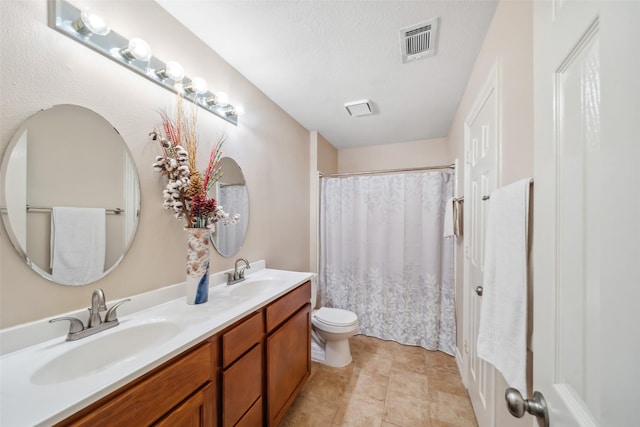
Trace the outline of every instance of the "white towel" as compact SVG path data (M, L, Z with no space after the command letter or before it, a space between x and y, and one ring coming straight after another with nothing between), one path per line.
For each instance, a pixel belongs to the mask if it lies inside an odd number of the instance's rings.
M530 179L525 179L491 192L488 211L485 246L484 277L482 302L477 343L477 355L495 366L503 375L509 385L517 389L526 397L526 352L527 320L527 255Z
M444 224L443 237L454 237L454 210L453 206L455 202L454 203L454 198L449 198L446 203L445 207L444 220Z
M95 281L103 274L105 261L106 247L106 228L105 209L98 208L53 207L51 218L51 263L53 280L64 284L79 285Z

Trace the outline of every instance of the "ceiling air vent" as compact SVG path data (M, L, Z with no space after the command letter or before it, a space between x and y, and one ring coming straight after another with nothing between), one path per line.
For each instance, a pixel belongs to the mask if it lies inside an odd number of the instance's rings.
M361 116L368 115L373 113L372 105L370 100L367 99L365 100L345 103L344 105L346 109L350 116L355 117Z
M403 63L411 62L420 59L434 55L436 48L436 40L438 24L438 18L405 28L401 30L402 53Z

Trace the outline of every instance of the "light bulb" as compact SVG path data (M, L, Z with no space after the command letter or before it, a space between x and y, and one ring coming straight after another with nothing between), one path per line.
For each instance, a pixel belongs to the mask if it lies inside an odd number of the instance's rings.
M170 61L166 63L164 68L156 70L155 73L162 79L170 78L177 82L182 80L184 77L184 69L180 63L174 61Z
M185 92L186 91L191 93L200 94L207 92L208 88L207 82L202 78L198 77L196 77L191 80L191 83L185 86L184 85Z
M228 95L224 92L219 92L216 94L217 102L218 104L223 106L228 104L229 103L229 99Z
M235 106L234 109L235 113L237 116L241 116L245 114L245 111L243 107L241 106Z
M151 49L149 45L143 40L139 38L134 38L129 41L128 46L120 50L120 54L127 59L136 59L142 61L149 61L152 55Z
M84 9L81 13L80 17L72 23L72 27L78 32L85 35L89 35L93 34L102 36L106 35L110 32L110 28L107 22L100 16L92 12L88 9Z

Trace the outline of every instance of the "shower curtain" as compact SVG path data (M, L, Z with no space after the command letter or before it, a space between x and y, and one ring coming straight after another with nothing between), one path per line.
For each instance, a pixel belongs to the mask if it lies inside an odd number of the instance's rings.
M405 344L420 346L430 350L438 350L455 355L455 322L453 264L453 243L451 238L443 238L443 230L445 203L452 195L452 173L443 171L321 179L319 299L323 306L346 309L357 313L362 334Z
M248 197L246 194L246 186L243 184L227 184L225 185L220 185L218 189L218 205L223 207L229 215L239 214L242 221L247 221L249 212L248 205ZM240 248L244 240L246 230L238 225L219 225L216 237L218 247L223 248L228 257L232 255L228 253Z

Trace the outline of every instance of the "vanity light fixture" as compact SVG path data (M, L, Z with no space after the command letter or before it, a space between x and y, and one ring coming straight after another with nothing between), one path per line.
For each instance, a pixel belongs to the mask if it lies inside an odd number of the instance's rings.
M181 81L185 76L184 69L180 63L173 61L168 61L164 67L160 69L155 70L156 75L163 80L169 78L177 82Z
M110 28L107 22L100 16L92 12L88 9L84 9L81 13L79 18L72 22L72 26L76 31L84 35L89 35L93 34L102 36L106 35L110 32Z
M194 95L183 98L236 126L238 122L238 112L242 109L228 104L228 97L222 92L214 93L208 90L206 81L201 78L187 78L184 69L178 62L170 61L166 63L153 56L149 44L140 38L127 39L111 29L104 18L88 10L80 10L66 0L49 0L49 26L67 36L174 93L181 91Z
M133 38L127 43L129 44L118 52L126 59L131 60L138 60L146 62L151 58L152 54L150 46L143 39L137 38Z

